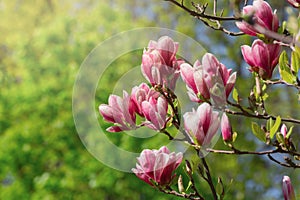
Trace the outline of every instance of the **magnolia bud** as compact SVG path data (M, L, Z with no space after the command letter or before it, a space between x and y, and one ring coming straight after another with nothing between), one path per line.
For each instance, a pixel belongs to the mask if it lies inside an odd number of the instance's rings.
M221 126L222 136L224 141L227 142L232 140L232 129L228 118L226 114L227 113L223 113L221 121Z
M185 189L184 189L182 177L183 176L179 175L178 182L178 191L181 193L183 193Z
M287 132L287 127L284 123L281 127L281 130L280 131L284 138L286 138Z
M282 182L282 189L284 197L285 200L294 200L296 199L295 196L294 190L291 182L290 177L286 176L284 176Z

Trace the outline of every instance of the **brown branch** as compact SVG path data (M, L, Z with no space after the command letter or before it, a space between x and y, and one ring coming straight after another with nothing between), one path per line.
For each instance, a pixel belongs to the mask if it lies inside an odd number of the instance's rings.
M276 163L285 167L294 168L300 168L300 165L298 165L292 162L292 160L288 158L284 159L286 160L286 163L281 162L277 160L273 157L271 156L272 154L281 153L288 154L294 156L299 155L300 153L291 151L289 151L279 148L274 149L266 151L254 152L256 151L243 151L236 149L232 146L231 148L234 149L230 151L224 150L223 150L209 149L211 148L205 149L209 152L220 154L237 155L267 155L270 160Z
M213 15L205 13L206 5L201 6L192 2L192 4L196 9L197 11L192 10L187 7L183 4L183 2L182 0L180 4L178 1L174 0L164 0L170 2L179 7L190 14L192 16L203 22L205 25L215 30L221 31L229 35L233 36L237 36L244 35L244 33L242 32L233 32L228 30L222 26L221 27L220 21L240 21L244 18L235 16L227 17L222 17L222 11L220 16L217 16L216 13L216 0L214 0L214 13ZM211 24L207 21L205 20L208 20L213 23L215 23L218 25L216 26L215 26Z
M274 80L276 81L269 80L265 80L264 83L266 83L268 85L275 85L280 84L285 85L289 87L293 87L299 90L300 90L300 85L291 84L286 82L282 80Z
M291 167L296 168L300 168L300 166L295 164L293 165L288 164L281 162L277 160L269 154L268 153L268 158L272 161L282 166L290 168Z
M238 17L233 16L231 17L223 17L207 14L204 12L197 12L192 10L185 6L184 6L183 2L181 3L180 3L175 0L164 0L172 3L181 8L187 12L191 15L195 17L199 17L204 18L215 20L224 21L240 21L244 18Z
M192 200L204 200L204 198L200 196L198 198L195 193L186 194L184 193L178 193L177 191L173 190L169 187L168 189L160 188L162 187L157 187L159 190L160 191L166 194L169 194L184 198Z
M289 46L293 46L295 45L299 47L300 47L300 43L297 41L296 41L294 37L290 36L285 36L287 35L277 33L269 30L257 24L254 24L253 27L254 28L260 33L268 37L269 38L276 39L274 40L280 41L284 43L291 45Z
M276 149L265 151L258 152L252 151L244 151L238 150L234 148L232 148L234 149L229 151L227 150L219 150L208 148L209 149L205 149L209 152L221 154L229 154L234 155L232 154L239 155L262 155L278 153L285 153L287 152L282 152L282 150L280 149Z
M252 118L263 119L267 120L271 118L275 120L276 120L276 117L272 115L265 115L257 113L258 114L254 114L247 111L239 104L236 104L229 101L227 101L229 105L233 106L241 110L241 112L235 111L229 109L225 109L225 112L229 114L243 116ZM300 124L300 120L292 118L281 118L281 121L285 122L289 122L293 123Z

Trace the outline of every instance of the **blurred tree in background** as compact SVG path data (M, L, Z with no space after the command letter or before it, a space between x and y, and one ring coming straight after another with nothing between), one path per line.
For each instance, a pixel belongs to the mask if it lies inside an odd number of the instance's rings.
M239 73L238 87L241 95L248 96L242 92L251 86L245 79L250 76L245 69L239 49L241 44L251 42L248 37L233 38L222 33L210 30L181 10L161 0L138 0L128 1L114 0L98 2L94 0L70 1L43 0L39 1L4 0L0 2L0 159L0 199L146 199L178 199L159 193L138 179L132 174L123 173L105 166L89 154L78 137L73 120L72 111L72 91L77 72L83 60L94 47L114 34L137 27L158 26L177 30L198 40L211 52L219 56L220 60ZM279 199L282 173L295 175L294 185L300 185L299 173L287 171L271 163L262 157L240 157L210 154L208 159L216 181L218 176L225 176L228 184L233 179L227 199ZM110 84L132 67L139 65L142 51L136 51L137 58L126 57L112 64L119 68L115 71L109 71L110 77L101 82L101 94L97 93L95 109L102 103L106 103L108 96L111 91ZM237 143L251 149L261 148L252 137L246 136L251 130L245 129L250 122L235 117L233 121L239 135ZM147 140L139 140L118 134L107 133L108 137L117 145L138 152L147 146ZM280 112L291 113L298 109L296 99L290 99ZM287 97L278 89L275 99L270 100L270 105L274 105ZM284 8L284 4L274 0L276 8ZM161 137L155 137L150 141L159 144ZM230 8L226 1L222 8ZM292 91L286 90L285 94L289 95ZM225 9L223 14L228 14L229 10ZM202 185L204 194L206 186ZM222 140L217 145L222 146ZM299 131L299 127L294 128Z

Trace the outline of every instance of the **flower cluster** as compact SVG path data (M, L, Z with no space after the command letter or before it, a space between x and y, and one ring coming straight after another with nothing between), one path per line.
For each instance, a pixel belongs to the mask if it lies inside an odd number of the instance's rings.
M99 105L99 111L106 122L115 123L106 130L112 132L117 132L136 129L142 126L146 126L151 129L164 133L166 132L167 124L172 124L177 128L173 119L177 113L177 107L173 104L176 99L168 93L175 89L177 79L181 76L187 87L190 100L200 103L197 109L183 114L185 135L187 134L191 144L196 145L202 148L209 146L213 138L221 126L223 138L226 142L231 139L231 127L227 115L224 113L221 121L218 113L214 108L223 109L229 96L233 89L236 79L236 72L232 73L232 69L227 69L225 65L219 62L215 56L209 53L204 54L201 65L199 61L195 62L194 67L176 58L176 53L178 49L178 43L173 41L170 37L164 36L157 41L150 41L147 49L143 52L141 68L143 74L152 86L150 88L145 82L132 88L130 96L125 90L123 93L123 98L116 95L110 95L108 103ZM181 162L182 158L182 153L170 153L166 146L158 150L143 150L138 160L139 164L132 171L142 180L151 185L167 186L173 178L173 172ZM137 116L143 119L141 123L137 124ZM174 110L169 111L169 107ZM214 106L210 105L214 102Z
M126 91L123 92L123 98L116 95L110 95L108 102L108 105L102 103L99 107L99 112L103 117L105 121L116 124L108 128L107 131L112 132L117 132L129 130L133 130L141 126L146 126L154 130L158 131L164 128L167 122L167 113L168 105L166 99L163 97L156 91L150 88L146 83L142 83L140 86L132 88L132 91L130 97ZM136 125L136 116L137 114L146 119L141 125Z
M269 115L264 104L267 95L262 94L266 91L268 83L282 83L299 88L299 80L296 74L300 68L299 60L300 54L293 52L290 65L281 50L281 42L269 35L276 34L280 31L278 18L276 13L265 0L254 0L252 5L248 5L243 8L243 20L236 22L237 27L245 34L256 37L251 46L241 45L241 53L246 63L250 66L249 71L255 74L255 87L250 93L248 98L249 106L244 106L244 102L234 87L237 79L237 73L228 68L211 53L205 53L201 59L195 61L192 65L176 56L180 45L170 37L164 36L155 41L151 40L142 55L141 70L143 75L148 82L132 88L130 95L124 90L122 98L116 95L109 95L108 104L101 104L98 109L104 120L114 124L106 131L117 132L132 130L144 126L168 136L170 140L182 141L194 149L202 161L202 165L192 166L188 159L186 159L184 168L189 179L189 189L194 191L186 195L181 174L178 179L178 193L171 188L172 183L176 176L175 171L183 160L183 153L172 152L164 145L158 150L144 149L137 159L136 167L131 170L138 178L150 185L166 193L192 199L205 199L198 193L193 177L193 168L197 168L200 175L209 185L215 199L223 199L224 189L221 179L217 180L222 190L217 194L207 163L202 155L202 151L226 154L248 154L267 155L270 159L278 164L288 167L300 166L287 159L285 164L272 157L272 153L282 153L294 156L295 160L300 160L299 156L290 137L293 127L288 128L282 121L280 116ZM252 122L252 128L253 134L267 145L275 147L277 149L260 152L241 151L234 146L237 133L233 131L228 114L245 116L267 121L266 125L260 126L257 122ZM175 93L176 82L181 77L186 86L189 99L199 105L190 111L181 114L179 110L179 101ZM295 200L294 190L289 177L285 175L282 180L282 189L285 200ZM220 129L224 143L231 151L211 149L215 137ZM280 71L284 71L288 81L271 81L274 70L280 59ZM173 128L181 132L180 137L174 136L168 131ZM286 0L294 7L299 7L299 1ZM283 121L299 123L296 119L286 118ZM229 98L233 91L233 101ZM189 9L182 4L186 11ZM262 88L261 83L265 84Z
M273 71L277 64L279 59L281 48L279 44L269 43L270 41L266 40L266 42L260 39L256 39L253 43L251 47L247 45L242 45L241 49L244 59L250 66L250 71L254 72L264 79L271 79ZM260 0L254 0L252 5L245 6L243 9L244 16L248 16L252 17L249 24L248 21L236 22L236 24L240 30L249 35L254 36L260 36L261 32L256 27L269 31L277 32L279 27L279 23L278 18L275 11L274 13L271 7L266 1Z
M191 101L198 102L208 101L211 97L215 104L222 106L226 104L226 100L230 94L234 86L236 79L236 72L231 74L232 69L227 69L224 64L220 63L215 56L207 52L202 59L202 65L198 60L195 62L193 67L186 63L182 64L180 68L182 78L186 84L188 89L188 93Z

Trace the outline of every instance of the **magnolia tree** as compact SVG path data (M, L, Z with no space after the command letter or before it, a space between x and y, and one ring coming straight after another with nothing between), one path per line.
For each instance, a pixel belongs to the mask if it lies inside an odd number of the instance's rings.
M246 34L254 38L252 46L242 45L240 49L245 62L249 65L249 72L253 74L255 84L248 97L243 97L238 94L238 85L234 85L238 77L237 74L223 64L212 53L207 53L201 58L195 61L185 60L177 56L177 52L181 45L168 36L164 36L150 41L141 58L141 71L147 82L134 87L130 93L123 91L123 97L111 94L107 103L99 106L100 113L106 121L114 124L106 130L112 132L118 132L146 127L166 135L171 140L187 144L200 159L201 163L196 164L184 156L183 152L171 152L166 146L158 147L158 150L143 150L137 160L136 168L131 169L137 177L156 189L167 194L174 195L188 199L205 199L197 185L199 178L204 180L210 188L213 199L223 199L226 195L221 176L215 183L206 157L207 153L238 155L246 154L257 155L265 155L275 164L291 168L300 168L300 153L295 146L292 138L295 133L293 127L300 124L300 119L272 114L265 107L265 101L268 96L266 90L271 85L279 84L295 88L299 96L300 84L298 76L300 65L300 30L287 30L285 21L281 22L269 3L262 0L254 0L252 4L248 6L248 1L233 1L232 6L235 15L229 17L225 17L217 13L217 1L212 1L213 7L213 12L207 11L207 4L194 3L190 6L185 6L184 1L166 0L204 22L209 27L233 36L238 36ZM268 146L270 150L262 151L251 151L235 148L235 141L237 134L231 126L228 115L236 115L241 117L262 119L264 123L260 124L252 122L252 132L258 140ZM198 107L184 113L180 113L180 104L175 91L176 83L180 76L184 81L190 101L197 103ZM282 174L282 191L285 200L295 199L295 194L290 178ZM214 149L213 144L218 131L221 130L222 138L227 149ZM241 32L231 32L221 25L223 21L232 21L238 27ZM185 175L189 180L189 185L183 185L183 175L174 173L180 164L184 165ZM300 5L298 0L288 0L289 4L297 9ZM274 79L273 70L279 66L279 79ZM284 154L284 160L277 159L274 154ZM174 135L171 130L175 128L182 134ZM288 127L287 123L295 125ZM239 8L242 3L244 8Z

